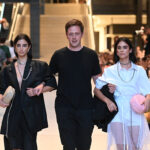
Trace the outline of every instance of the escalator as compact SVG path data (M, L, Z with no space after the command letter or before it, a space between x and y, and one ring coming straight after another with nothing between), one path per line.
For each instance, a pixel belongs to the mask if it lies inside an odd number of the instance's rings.
M8 38L9 33L12 20L12 15L13 7L13 3L5 3L7 4L3 3L1 5L1 9L0 20L4 18L7 20L8 24L9 24L7 28L2 24L1 23L0 32L0 38L3 42L4 41Z

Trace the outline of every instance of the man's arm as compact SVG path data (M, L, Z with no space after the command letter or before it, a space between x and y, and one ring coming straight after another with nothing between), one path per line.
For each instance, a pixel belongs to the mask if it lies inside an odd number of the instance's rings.
M110 112L117 111L117 106L114 104L116 103L114 103L108 98L98 89L95 87L94 90L94 94L101 100L106 103L107 106Z
M96 75L92 77L94 84L96 83L96 79L101 75L99 74L97 75Z
M109 92L114 93L114 92L116 88L117 87L113 84L109 83L108 85L109 89ZM96 75L92 77L94 84L96 84L96 79L101 75L99 74L97 75Z
M43 82L34 88L27 88L26 92L28 96L32 97L33 96L38 96L42 93L46 92L50 92L54 90L56 88L49 86L45 86L44 82Z

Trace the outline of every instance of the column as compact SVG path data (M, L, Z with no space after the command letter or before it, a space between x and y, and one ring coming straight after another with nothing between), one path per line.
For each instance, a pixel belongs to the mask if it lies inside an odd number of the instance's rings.
M147 24L150 28L150 0L147 0Z
M136 3L137 3L136 14L136 22L137 30L139 30L142 24L142 0L137 0Z
M39 0L32 0L30 3L30 34L32 42L32 50L33 58L39 58L40 56L40 4Z

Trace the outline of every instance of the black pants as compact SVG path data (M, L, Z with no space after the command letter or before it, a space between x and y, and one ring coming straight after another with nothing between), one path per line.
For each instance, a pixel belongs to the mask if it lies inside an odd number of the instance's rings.
M37 133L31 133L29 129L25 119L24 116L25 115L23 115L20 127L19 126L18 131L16 135L14 136L10 136L8 137L4 136L4 142L5 150L19 149L24 150L37 150L37 145L36 141Z
M57 121L59 129L61 141L63 146L63 150L75 150L75 148L78 150L90 150L91 142L91 136L93 131L93 127L92 114L92 110L75 110L71 108L56 108L56 111Z

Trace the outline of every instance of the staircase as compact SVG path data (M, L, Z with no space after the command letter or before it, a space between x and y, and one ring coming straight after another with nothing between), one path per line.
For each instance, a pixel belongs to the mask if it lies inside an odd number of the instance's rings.
M45 14L40 16L40 56L43 58L50 58L54 52L56 50L63 47L68 45L68 42L66 38L65 31L65 26L66 22L74 18L82 21L85 27L85 29L82 43L86 46L94 49L95 48L93 36L91 30L93 32L90 18L88 14L88 8L86 4L46 4L45 7ZM14 33L14 37L19 33L23 32L29 35L30 31L30 22L29 9L25 8L26 12L24 12L24 15L18 15L17 20L17 21ZM26 7L30 7L28 6L27 6Z

